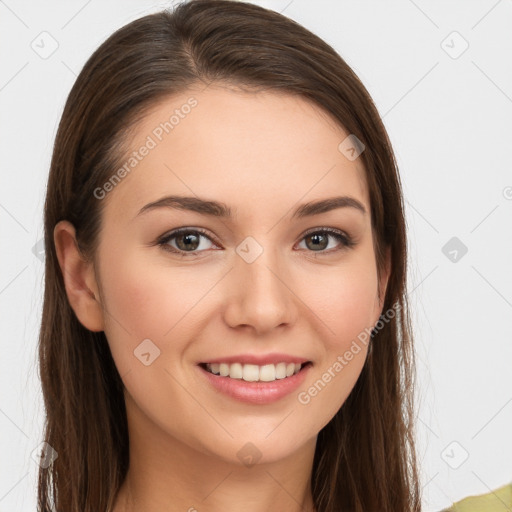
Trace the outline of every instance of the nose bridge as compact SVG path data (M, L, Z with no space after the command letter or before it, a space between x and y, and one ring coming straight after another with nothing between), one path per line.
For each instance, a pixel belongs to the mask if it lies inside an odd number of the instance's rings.
M288 289L290 273L283 269L286 264L276 250L273 250L267 240L265 247L252 237L247 237L236 249L236 253L230 285L232 291L226 311L226 321L233 327L241 325L250 325L260 333L278 326L284 323L292 323L296 317L296 306L293 299L293 293Z

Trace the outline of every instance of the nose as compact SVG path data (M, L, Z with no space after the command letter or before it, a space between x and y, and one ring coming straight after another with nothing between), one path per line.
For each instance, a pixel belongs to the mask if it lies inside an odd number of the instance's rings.
M235 259L234 268L229 274L230 278L227 284L228 289L224 312L225 321L230 327L252 329L257 335L262 335L278 327L290 326L295 322L298 316L298 300L293 290L294 284L291 279L289 269L272 254L270 250L266 250L254 261L250 264L238 255Z

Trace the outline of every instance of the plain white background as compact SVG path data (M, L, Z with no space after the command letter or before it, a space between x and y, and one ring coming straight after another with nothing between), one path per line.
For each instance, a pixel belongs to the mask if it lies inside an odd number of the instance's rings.
M417 345L419 382L418 395L418 443L425 511L436 511L467 495L484 493L512 481L512 271L512 96L511 39L512 1L345 1L270 0L253 2L286 14L330 43L357 73L373 97L385 123L396 152L406 200L410 258L408 285ZM0 398L0 511L34 512L37 466L30 456L41 440L43 410L37 370L36 350L42 299L43 264L37 243L41 239L44 195L54 137L67 94L88 57L116 29L141 16L172 6L172 2L130 1L0 1L0 153L1 157L0 226L1 247L0 290L1 323Z

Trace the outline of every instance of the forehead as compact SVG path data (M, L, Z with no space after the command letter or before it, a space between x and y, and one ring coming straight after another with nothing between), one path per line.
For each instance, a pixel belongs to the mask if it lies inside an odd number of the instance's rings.
M339 151L338 146L349 134L330 116L317 106L300 97L274 91L246 92L211 84L206 89L194 88L161 101L135 126L129 145L129 150L122 161L128 171L109 199L114 203L123 204L134 210L167 194L197 195L204 198L220 200L232 206L238 215L257 203L260 208L272 204L292 205L296 202L343 194L354 196L369 210L369 200L363 164L359 158L352 161Z

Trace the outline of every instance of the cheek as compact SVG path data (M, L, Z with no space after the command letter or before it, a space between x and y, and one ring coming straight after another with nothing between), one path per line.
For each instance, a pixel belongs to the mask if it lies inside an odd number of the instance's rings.
M375 305L375 296L376 290L374 284L363 278L356 281L356 276L352 276L338 289L332 291L332 303L330 307L330 315L332 330L335 334L336 345L342 345L337 348L343 348L351 340L355 338L367 328L371 328L371 320Z
M136 336L162 338L197 302L208 287L208 282L204 282L201 278L195 279L191 284L190 277L191 271L185 267L181 268L165 268L161 263L157 265L148 258L137 257L136 251L131 255L125 253L122 260L105 262L102 272L102 287L107 308L118 321L122 322L127 331L132 332Z
M130 258L125 256L122 261L110 266L105 263L102 280L102 288L106 308L108 312L106 322L109 331L122 327L135 338L156 336L160 336L163 325L158 325L158 319L163 324L166 317L165 311L167 304L162 302L162 288L145 266L138 265L134 258Z
M149 266L143 263L128 249L121 250L119 245L103 246L100 273L102 298L104 307L105 331L113 357L122 377L134 368L143 367L135 358L135 351L144 340L149 339L160 349L160 339L163 333L171 327L172 318L169 312L173 311L172 304L163 302L161 280L159 284Z
M323 426L329 422L346 400L360 375L367 355L369 335L375 310L377 287L376 271L372 264L372 258L360 261L330 269L323 274L317 273L314 280L310 279L303 285L316 293L309 292L308 303L317 318L316 324L322 332L321 339L323 354L322 360L298 396L298 402L311 412Z
M367 328L371 328L377 300L377 280L376 271L370 259L369 263L362 263L341 265L336 269L332 267L315 273L315 275L302 280L304 293L306 297L304 301L310 308L312 312L324 326L326 348L340 350Z
M194 279L191 281L192 269L188 267L166 267L161 263L155 264L153 257L143 257L136 251L125 250L121 259L113 246L112 250L105 249L104 254L108 256L102 260L101 277L101 286L105 309L105 333L109 341L114 359L127 371L133 363L134 350L146 339L150 339L161 351L161 357L155 361L159 367L168 358L167 351L168 343L172 340L173 353L180 353L180 339L187 340L186 331L193 328L190 319L195 307L214 285L219 278L206 269L193 271Z

